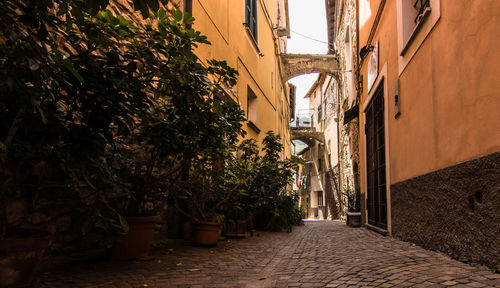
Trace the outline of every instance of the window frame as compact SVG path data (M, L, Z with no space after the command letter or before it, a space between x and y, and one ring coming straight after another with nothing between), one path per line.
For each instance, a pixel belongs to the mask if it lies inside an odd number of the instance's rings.
M322 103L321 100L317 108L317 118L318 124L321 122L322 118Z
M318 207L322 207L324 206L323 195L323 191L321 190L316 191L317 193L317 201Z
M398 41L399 63L398 62L399 70L399 74L400 76L413 57L439 20L441 15L441 0L429 0L430 7L426 8L419 17L419 21L411 27L411 32L408 37L405 37L405 29L408 25L407 23L414 22L415 16L408 20L408 11L405 15L405 9L409 9L409 5L413 6L416 0L397 0L397 19Z
M257 16L258 12L257 7L258 9L258 4L257 0L245 0L245 22L244 24L247 30L252 37L256 44L257 42L258 44L258 18Z
M258 119L258 97L256 93L251 89L249 85L247 85L247 102L246 109L247 107L246 114L247 122L250 127L258 133L260 133L260 130L257 125Z

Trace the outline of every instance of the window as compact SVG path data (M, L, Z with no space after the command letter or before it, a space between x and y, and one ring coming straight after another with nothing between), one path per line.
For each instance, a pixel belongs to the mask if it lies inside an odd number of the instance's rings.
M323 191L317 191L317 194L318 206L323 206Z
M295 120L295 104L296 88L293 84L289 84L289 90L290 100L289 107L291 116L291 120ZM298 119L297 120L298 122Z
M333 80L331 86L331 91L332 103L335 103L335 80Z
M281 17L280 4L279 2L281 1L277 0L277 26L279 27L281 23Z
M322 165L323 167L322 158L322 153L321 144L318 144L317 149L318 165L318 171L322 171Z
M421 21L425 14L427 9L430 9L430 0L416 0L413 6L416 10L417 11L417 15L414 20L415 24L417 24Z
M398 34L398 48L400 56L399 59L399 74L401 74L416 52L425 40L440 18L440 4L441 0L397 0L397 12Z
M328 115L327 111L328 103L328 97L326 97L325 96L323 105L324 109L324 116L325 120L327 119L327 115Z
M353 63L352 58L352 54L351 35L349 27L347 27L344 41L345 43L344 50L346 70L354 71ZM349 96L348 97L348 103L349 107L354 104L355 98L354 94L353 81L352 73L347 73L346 76L347 80L346 78L347 85L344 86L346 90L345 91L345 95Z
M402 7L403 11L403 40L405 44L411 41L416 31L417 26L425 20L425 17L427 17L431 10L430 5L430 0L405 0Z
M320 103L317 109L318 121L318 125L321 120L322 118L322 107L321 103Z
M257 0L244 0L246 1L245 10L245 24L247 28L248 28L254 39L257 42L258 37L257 32Z
M257 111L257 97L256 95L251 88L247 86L247 119L251 127L258 132L260 132L260 131L257 127L257 120L258 116Z

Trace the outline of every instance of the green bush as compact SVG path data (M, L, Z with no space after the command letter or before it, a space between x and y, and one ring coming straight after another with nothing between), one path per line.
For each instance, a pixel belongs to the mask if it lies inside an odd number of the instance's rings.
M290 231L293 225L298 225L302 223L302 216L298 206L298 197L293 195L288 195L289 186L293 179L294 170L297 164L290 160L280 160L280 156L283 146L280 142L280 137L269 131L263 142L263 156L258 156L255 148L250 149L251 145L247 145L243 149L246 153L244 157L250 159L254 167L251 178L247 183L245 187L247 194L243 200L247 203L246 207L247 215L256 229L268 231L280 231L284 229Z
M197 46L209 44L207 38L191 28L194 18L179 11L166 11L158 8L158 1L134 0L135 7L148 17L152 8L150 24L134 23L124 17L134 11L124 11L123 17L103 10L109 5L107 0L88 1L66 0L55 1L35 0L8 0L0 2L0 119L0 206L15 198L23 199L35 211L43 201L44 209L63 214L71 214L79 219L82 235L97 229L110 236L127 230L126 215L146 214L153 195L167 194L176 182L184 177L201 158L210 161L223 161L243 132L241 128L243 119L242 112L236 104L222 103L214 97L215 93L236 83L237 72L222 61L210 60L203 65L193 51ZM0 238L9 230L14 230L33 223L7 223L4 206L0 208Z

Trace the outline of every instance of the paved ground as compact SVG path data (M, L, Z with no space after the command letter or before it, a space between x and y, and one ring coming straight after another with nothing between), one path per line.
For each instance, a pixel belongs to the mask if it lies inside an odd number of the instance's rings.
M36 287L202 287L449 287L500 287L500 276L483 267L475 267L453 260L446 256L389 237L385 237L363 228L347 228L343 222L310 222L301 227L296 227L292 233L265 233L245 239L225 240L213 248L182 246L176 248L153 251L154 258L143 261L121 262L111 262L95 259L75 259L63 265L49 267L41 271Z

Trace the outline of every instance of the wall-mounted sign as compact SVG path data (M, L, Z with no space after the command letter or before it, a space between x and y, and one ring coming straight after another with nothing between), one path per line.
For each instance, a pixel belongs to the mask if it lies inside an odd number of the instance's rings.
M368 85L368 91L369 93L378 75L378 52L379 42L377 41L370 56L368 63L368 73L367 77Z

